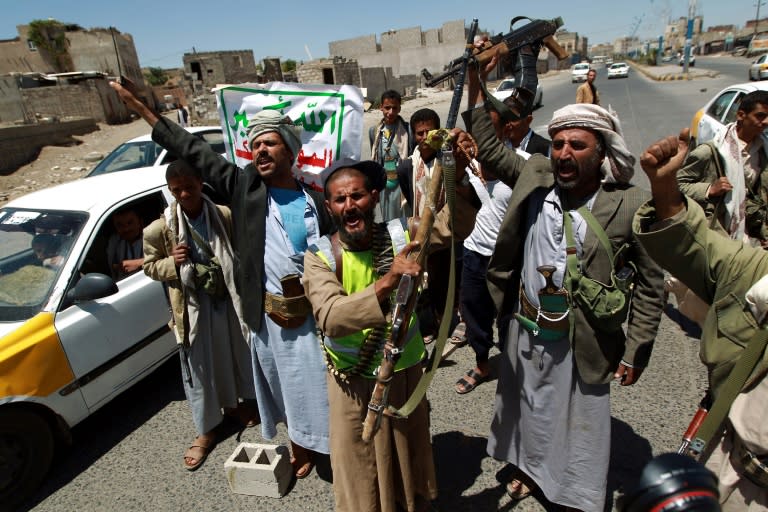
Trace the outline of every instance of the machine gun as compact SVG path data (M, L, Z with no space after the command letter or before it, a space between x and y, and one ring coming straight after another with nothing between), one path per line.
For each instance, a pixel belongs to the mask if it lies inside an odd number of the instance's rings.
M395 294L392 316L392 326L389 338L385 344L383 357L376 374L377 381L370 400L366 417L363 424L362 439L367 442L371 440L378 430L384 413L397 416L407 416L406 411L419 402L429 382L436 366L434 362L431 369L423 376L419 386L403 407L398 412L388 405L388 394L397 361L407 340L410 321L417 302L421 276L402 275ZM437 211L437 205L445 183L445 197L450 205L455 195L455 181L456 165L448 136L448 129L453 128L459 112L467 68L471 59L474 40L478 25L478 20L474 19L470 27L465 53L457 71L458 75L445 130L439 130L440 135L435 134L441 142L442 151L433 168L428 193L428 202L420 219L414 240L420 243L418 249L411 252L408 258L425 267L429 252L429 240ZM450 290L446 308L452 310L453 290Z
M519 20L529 18L517 17L511 21L509 34L499 34L491 38L484 47L474 49L472 57L479 66L484 65L497 55L501 58L506 55L512 55L517 51L525 46L543 44L559 59L565 59L569 55L552 37L556 30L563 25L563 20L559 17L550 20L536 19L512 31L512 26ZM458 74L462 68L464 56L448 64L447 70L438 76L434 76L425 69L421 72L426 80L426 85L431 88ZM469 45L474 43L470 40Z

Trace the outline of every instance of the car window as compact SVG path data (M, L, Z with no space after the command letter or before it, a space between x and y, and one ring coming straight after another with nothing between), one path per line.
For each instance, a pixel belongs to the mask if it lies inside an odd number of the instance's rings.
M721 122L724 115L727 111L729 106L738 92L736 91L726 91L717 98L707 110L707 114Z
M205 132L200 135L212 148L216 153L222 154L226 152L224 137L222 131L215 131L211 132ZM502 85L505 83L503 81Z
M497 91L502 91L513 90L515 86L515 81L513 80L505 80L503 81L502 81L497 89ZM222 138L222 144L223 142L223 136Z
M129 142L122 144L95 166L88 176L93 176L154 165L156 160L162 151L162 147L152 141L142 141L140 142Z
M226 148L223 134L219 129L214 131L202 132L195 133L196 136L206 141L216 153L222 154L226 153ZM168 164L178 159L176 155L170 152L167 152L160 163L163 164Z
M45 306L59 274L70 255L71 250L88 216L83 212L56 211L9 208L2 208L0 212L0 321L22 321L32 317Z
M737 114L741 101L746 94L739 92L735 97L728 110L723 120L723 124L727 124L732 122L736 120Z
M121 269L121 262L126 259L135 259L144 257L141 242L141 230L162 215L167 203L162 192L157 191L143 197L118 205L105 215L96 229L96 235L85 252L86 256L80 264L80 273L84 275L89 273L98 272L112 277L118 282L134 272L126 272ZM134 216L138 218L138 244L135 237L127 239L118 232L118 220L131 220ZM127 231L130 237L131 229Z

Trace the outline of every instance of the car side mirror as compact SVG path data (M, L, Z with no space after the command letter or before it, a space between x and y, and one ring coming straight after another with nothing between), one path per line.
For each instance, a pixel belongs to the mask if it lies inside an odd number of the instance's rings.
M89 273L79 279L77 283L67 294L67 299L69 303L75 303L93 300L111 295L118 292L118 288L114 280L109 276L99 273Z

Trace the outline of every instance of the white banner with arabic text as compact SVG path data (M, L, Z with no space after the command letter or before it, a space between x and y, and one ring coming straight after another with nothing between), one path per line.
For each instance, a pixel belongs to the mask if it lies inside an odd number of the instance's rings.
M264 84L243 84L218 88L214 90L227 148L227 157L241 168L252 162L252 154L247 145L246 129L250 118L263 109L277 110L290 117L296 125L302 127L302 146L294 166L294 172L298 179L320 190L324 177L321 172L333 162L345 157L360 159L363 127L363 97L358 87L347 85L321 85L275 82Z

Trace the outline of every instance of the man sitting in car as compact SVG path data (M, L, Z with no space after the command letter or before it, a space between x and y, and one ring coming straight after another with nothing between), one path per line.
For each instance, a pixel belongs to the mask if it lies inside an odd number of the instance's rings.
M138 212L132 208L125 208L113 213L112 220L115 230L107 243L107 259L113 278L117 281L141 269L144 261L143 250L143 240L142 236L144 224Z

